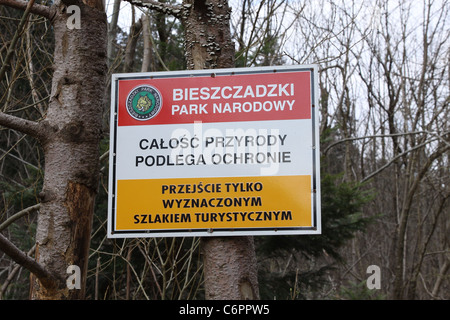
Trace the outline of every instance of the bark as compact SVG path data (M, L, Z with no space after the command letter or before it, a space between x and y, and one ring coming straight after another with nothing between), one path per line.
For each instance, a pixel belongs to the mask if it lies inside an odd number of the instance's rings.
M150 28L150 23L149 18L147 14L143 14L141 19L142 21L142 29L144 45L143 52L143 60L141 68L141 72L147 72L151 70L152 70L152 66L154 65L153 60L153 52L152 54L153 49Z
M11 129L16 130L29 135L41 141L41 142L46 140L50 129L47 121L37 122L24 119L2 112L0 112L0 125L7 127Z
M202 69L225 68L234 67L234 45L231 39L230 24L230 15L231 11L227 0L185 0L183 6L188 9L184 11L181 17L185 31L185 46L186 58L188 69Z
M40 194L41 204L36 236L36 260L52 274L67 278L66 270L69 265L78 265L81 270L81 290L68 290L65 285L55 288L48 289L33 276L32 282L31 299L83 299L85 292L85 285L94 201L97 190L99 166L99 143L101 135L106 68L106 44L107 24L106 15L101 1L91 1L87 4L76 2L81 9L81 29L69 29L66 24L69 16L66 12L66 5L62 2L56 2L56 12L52 21L55 35L54 72L52 83L52 91L46 121L53 130L43 144L45 155L45 172L43 189Z

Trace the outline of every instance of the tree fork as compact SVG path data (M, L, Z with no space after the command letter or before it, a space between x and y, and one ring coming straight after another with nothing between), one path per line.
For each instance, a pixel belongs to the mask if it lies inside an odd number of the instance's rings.
M203 237L201 242L204 259L205 295L206 299L211 300L255 300L259 299L259 289L257 275L257 264L253 237L215 237L207 238Z

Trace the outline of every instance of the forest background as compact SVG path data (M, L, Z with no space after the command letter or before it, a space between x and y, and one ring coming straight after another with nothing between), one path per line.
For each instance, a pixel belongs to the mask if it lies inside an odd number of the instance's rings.
M450 1L435 1L368 1L232 0L231 31L236 51L235 66L242 67L299 64L319 64L323 234L319 236L255 237L260 297L265 299L449 299L449 212L450 178L449 173ZM202 249L198 238L106 239L107 194L108 190L109 100L105 105L100 157L100 183L96 199L89 259L86 295L88 299L203 299L205 295L203 287ZM182 25L173 17L119 0L109 0L108 7L108 82L106 88L96 88L108 92L111 73L180 70L187 69ZM24 252L34 253L36 225L44 174L43 149L34 138L15 130L0 126L0 232ZM34 120L45 119L51 91L52 65L55 44L51 36L53 30L48 21L32 13L17 41L10 69L0 71L0 107L2 112ZM26 299L29 295L30 273L0 251L0 299ZM22 18L22 11L0 5L0 57L2 64ZM380 267L380 289L368 289L369 266Z

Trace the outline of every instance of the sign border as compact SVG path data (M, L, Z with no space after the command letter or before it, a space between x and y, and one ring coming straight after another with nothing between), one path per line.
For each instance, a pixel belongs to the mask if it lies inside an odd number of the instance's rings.
M209 69L157 72L112 74L111 81L110 137L108 196L107 238L138 238L161 237L193 237L230 236L256 236L279 235L306 235L321 234L321 211L320 188L320 175L319 122L317 110L318 106L318 65L292 65L288 66L254 67L244 68ZM306 71L311 73L311 107L313 163L312 182L311 212L313 227L247 228L225 229L221 228L213 229L159 229L154 231L148 230L130 230L114 231L115 219L116 179L116 149L118 118L118 81L123 80L158 79L180 77L218 76L257 74L263 74L281 72L302 72Z

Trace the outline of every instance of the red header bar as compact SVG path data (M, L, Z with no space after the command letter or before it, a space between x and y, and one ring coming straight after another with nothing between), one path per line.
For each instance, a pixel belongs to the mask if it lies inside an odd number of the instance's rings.
M164 78L118 80L118 126L125 126L163 124L192 123L196 121L207 122L222 122L307 119L311 119L311 72L303 71L299 72L282 72L259 74L231 75L203 76Z

